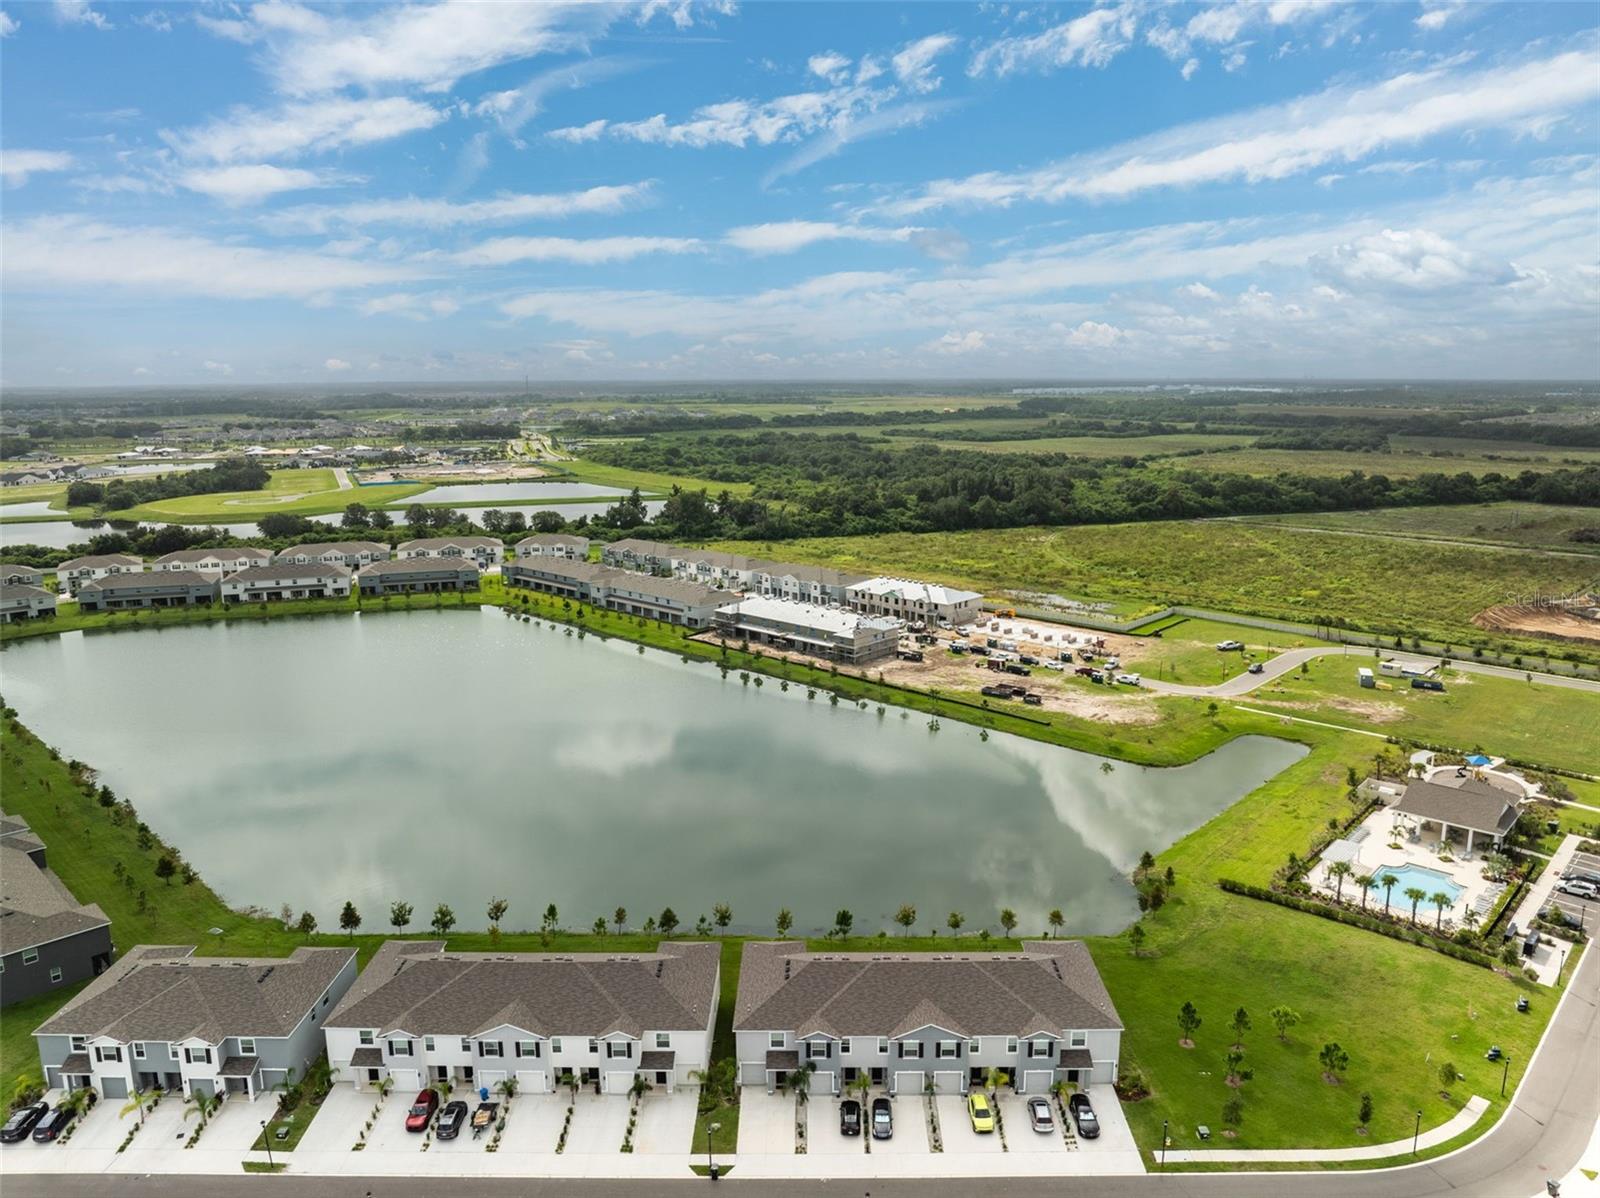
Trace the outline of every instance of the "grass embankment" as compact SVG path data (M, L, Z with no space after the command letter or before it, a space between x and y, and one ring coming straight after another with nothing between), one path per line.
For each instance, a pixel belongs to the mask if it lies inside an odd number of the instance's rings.
M1249 447L1190 456L1171 462L1173 468L1218 475L1241 474L1272 477L1281 473L1302 476L1341 477L1357 470L1403 480L1426 474L1456 475L1498 473L1513 477L1525 469L1544 471L1592 465L1598 452L1591 449L1528 445L1499 452L1480 445L1450 456L1436 457L1430 452L1392 450L1388 452L1326 450L1293 450Z
M780 543L726 542L714 546L736 552L946 581L999 595L1022 588L1106 600L1137 598L1155 605L1184 604L1303 622L1334 616L1371 631L1433 637L1460 645L1505 644L1520 652L1562 654L1574 646L1491 635L1471 624L1474 614L1517 595L1568 593L1593 582L1594 564L1576 557L1540 557L1488 547L1419 543L1401 546L1380 539L1350 538L1239 521L1183 522L805 539Z

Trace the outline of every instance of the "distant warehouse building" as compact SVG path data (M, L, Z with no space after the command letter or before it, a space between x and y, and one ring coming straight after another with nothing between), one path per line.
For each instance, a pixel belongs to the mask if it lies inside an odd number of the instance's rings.
M845 604L858 612L894 617L908 622L935 623L941 620L952 625L970 623L980 617L982 596L978 593L919 581L888 577L874 577L857 582L846 588Z
M628 614L639 615L696 629L710 627L718 608L736 598L735 594L681 579L642 574L587 562L535 557L513 561L503 567L502 574L507 586L524 587Z
M337 564L301 564L275 562L244 569L225 578L221 585L221 598L225 603L258 602L348 597L351 592L351 572L348 567Z
M35 585L4 583L0 585L0 622L11 623L56 615L57 598L53 593Z
M902 622L894 618L868 615L835 607L824 607L761 596L747 596L717 610L715 627L724 635L850 664L862 664L892 656L896 652Z
M88 612L141 609L209 604L217 598L218 588L216 581L191 570L170 570L161 572L112 575L81 584L78 590L80 610Z
M473 590L479 586L480 570L471 557L413 557L387 562L377 562L363 568L357 575L357 584L362 595L378 595Z

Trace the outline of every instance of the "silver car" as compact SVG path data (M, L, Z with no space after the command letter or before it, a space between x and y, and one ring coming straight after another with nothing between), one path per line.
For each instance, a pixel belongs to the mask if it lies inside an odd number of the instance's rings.
M1030 1124L1034 1132L1049 1134L1056 1130L1053 1114L1048 1101L1043 1096L1035 1096L1028 1099L1027 1107Z

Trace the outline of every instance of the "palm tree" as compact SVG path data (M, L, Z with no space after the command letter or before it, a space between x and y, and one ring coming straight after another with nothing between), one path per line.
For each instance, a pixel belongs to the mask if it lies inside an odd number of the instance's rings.
M1468 929L1475 929L1478 924L1482 919L1476 909L1469 907L1464 913L1463 918L1463 922Z
M82 1087L72 1091L65 1096L60 1104L73 1111L75 1116L81 1115L86 1110L97 1100L97 1093L89 1087Z
M12 1092L12 1110L28 1104L28 1100L44 1089L43 1080L36 1072L28 1071L17 1077Z
M984 1085L992 1098L996 1098L998 1090L1004 1086L1010 1084L1011 1079L1009 1074L1005 1071L996 1067L989 1067L984 1070Z
M1373 888L1375 881L1374 877L1369 873L1356 873L1353 880L1361 892L1363 912L1366 908L1368 892Z
M638 1073L635 1077L629 1091L630 1095L638 1102L649 1092L653 1089L652 1083L642 1073Z
M1394 874L1386 872L1378 879L1378 884L1382 886L1385 891L1385 914L1389 913L1390 899L1390 893L1399 880Z
M861 1105L866 1108L872 1084L869 1071L860 1071L849 1085L849 1089L859 1092Z
M139 1122L142 1127L146 1110L154 1103L155 1095L147 1091L138 1090L132 1096L119 1110L119 1119L136 1110L139 1114Z
M1404 896L1411 901L1411 921L1414 926L1416 922L1416 913L1419 903L1427 897L1427 892L1420 887L1412 886L1404 890Z
M1437 910L1436 917L1436 930L1442 930L1442 912L1452 902L1446 893L1439 891L1429 896L1429 901L1435 905Z
M1345 861L1339 861L1330 865L1327 872L1329 876L1335 879L1336 889L1336 901L1342 901L1342 885L1345 878L1351 875L1354 871L1351 865Z
M184 1102L183 1118L187 1119L192 1114L198 1114L201 1128L205 1126L220 1104L220 1100L215 1094L208 1094L201 1090L194 1090Z
M1051 1083L1050 1091L1057 1099L1058 1107L1063 1119L1066 1120L1066 1105L1071 1094L1076 1088L1074 1084L1063 1079Z
M1049 938L1052 938L1061 929L1064 924L1064 917L1062 911L1058 908L1050 911L1047 916L1047 922L1050 929Z
M508 1102L516 1096L519 1084L517 1078L513 1075L509 1075L496 1084L496 1092L504 1096ZM577 1083L573 1081L574 1091Z
M816 1068L814 1062L808 1061L789 1075L789 1084L798 1105L806 1105L809 1097L809 1088L812 1076Z

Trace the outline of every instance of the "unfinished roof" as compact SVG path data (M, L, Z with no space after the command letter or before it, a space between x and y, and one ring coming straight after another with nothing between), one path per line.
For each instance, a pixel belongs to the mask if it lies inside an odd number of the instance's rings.
M853 585L851 590L876 597L896 597L908 603L922 602L933 606L958 605L981 599L978 593L926 582L883 576L866 579Z
M636 1038L648 1030L698 1030L706 1028L715 1007L720 947L705 943L663 943L654 954L501 954L445 953L441 942L387 941L326 1023L331 1026L423 1035L478 1036L507 1025L540 1036L603 1036L618 1032Z
M760 620L852 638L864 633L889 633L901 628L901 621L890 617L867 615L839 607L822 607L785 599L750 595L720 609L718 614L734 614Z
M1122 1024L1085 946L1078 941L1029 941L1021 953L809 953L802 942L748 943L744 948L734 1022L735 1030L787 1030L802 1035L898 1037L930 1025L960 1036L1007 1034L1021 1036L1074 1029L1120 1029Z
M228 1036L283 1037L295 1030L355 955L354 949L300 947L287 958L227 958L193 957L194 946L144 946L133 949L42 1025L34 1033L103 1036L125 1043L137 1040L177 1042L193 1038L215 1046Z
M1518 816L1518 806L1504 793L1486 784L1482 789L1449 787L1426 781L1412 781L1393 809L1423 819L1500 836L1509 831Z

